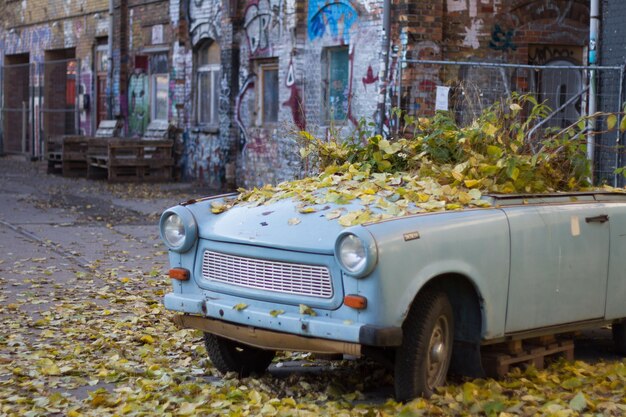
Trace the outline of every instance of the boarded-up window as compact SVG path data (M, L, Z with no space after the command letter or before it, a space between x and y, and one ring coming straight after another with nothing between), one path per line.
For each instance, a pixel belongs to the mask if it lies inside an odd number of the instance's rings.
M336 47L334 48L327 48L323 57L324 63L323 85L324 111L326 121L343 121L347 119L347 114L349 95L349 52L347 47Z

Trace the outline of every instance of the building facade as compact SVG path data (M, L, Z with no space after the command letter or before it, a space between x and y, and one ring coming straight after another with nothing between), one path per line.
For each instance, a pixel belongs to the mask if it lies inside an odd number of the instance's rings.
M108 58L102 46L107 44L108 11L107 0L91 0L83 2L51 2L35 0L27 2L8 1L4 3L3 22L0 34L0 64L2 68L2 152L25 153L35 157L43 155L44 137L48 135L91 133L99 117L106 112L105 91L96 89L97 84L104 89L104 84L98 81L107 70Z
M388 61L383 53L383 11L385 2L381 0L113 0L112 24L109 29L108 0L69 1L50 11L36 0L6 3L9 10L0 37L3 71L3 151L22 150L24 102L28 102L26 120L32 156L41 155L42 137L62 131L58 108L46 114L46 103L60 103L53 94L65 94L65 131L72 120L78 133L91 134L103 117L123 119L126 137L141 137L151 120L167 120L179 130L184 150L180 161L183 177L200 181L215 189L258 186L299 177L308 168L299 157L300 130L307 130L321 139L333 134L348 136L364 121L378 120L381 99L385 109L384 131L394 130L394 120L388 111L395 106L413 114L430 115L438 108L455 111L460 121L489 104L516 91L532 93L558 111L550 124L561 127L586 112L586 72L574 67L588 64L590 0L391 0L390 51ZM600 58L621 48L610 30L620 7L615 1L603 0ZM45 81L54 73L51 62L76 59L78 87L71 90L72 69L66 66L65 84ZM28 64L29 83L19 67ZM596 164L606 164L607 158L598 155ZM19 93L5 93L23 83ZM380 78L388 68L388 84ZM67 104L75 96L73 107Z

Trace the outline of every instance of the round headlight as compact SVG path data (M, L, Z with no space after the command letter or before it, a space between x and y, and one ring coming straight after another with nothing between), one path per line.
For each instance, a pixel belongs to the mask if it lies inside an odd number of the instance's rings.
M339 241L338 253L340 258L340 262L348 272L354 273L360 270L366 262L366 251L362 240L355 235L349 234Z
M161 217L160 224L160 231L161 237L170 250L177 252L185 252L193 246L197 238L197 224L193 215L190 210L182 206L177 206L165 211Z
M368 275L373 269L377 262L377 252L376 245L372 236L366 231L361 230L355 233L349 232L342 232L336 241L335 250L335 254L339 264L348 274L359 278Z
M183 222L180 216L176 214L172 214L166 218L163 225L163 235L164 239L169 246L175 247L179 247L183 242L185 238L185 230Z

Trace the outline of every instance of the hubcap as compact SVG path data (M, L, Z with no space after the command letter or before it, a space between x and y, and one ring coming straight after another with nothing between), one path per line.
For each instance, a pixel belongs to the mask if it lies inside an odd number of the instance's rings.
M448 333L449 331L448 322L445 316L440 316L437 320L435 325L431 334L428 351L427 366L428 378L428 385L432 388L443 384L446 376L449 346Z

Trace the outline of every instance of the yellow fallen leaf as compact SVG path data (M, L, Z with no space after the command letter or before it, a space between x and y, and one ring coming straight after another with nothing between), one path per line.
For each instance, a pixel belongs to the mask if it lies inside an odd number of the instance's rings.
M304 315L317 316L317 313L310 307L306 305L302 304L299 305L299 310L300 314Z

